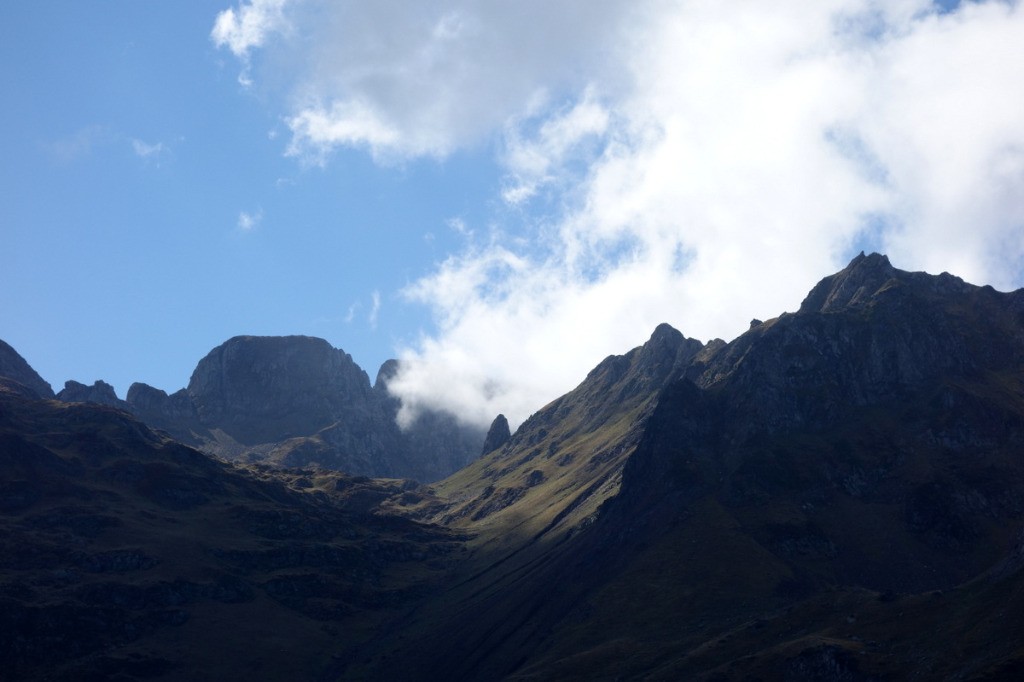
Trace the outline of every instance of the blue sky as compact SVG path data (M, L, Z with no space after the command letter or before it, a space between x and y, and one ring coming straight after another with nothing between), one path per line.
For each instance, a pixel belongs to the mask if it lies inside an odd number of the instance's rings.
M102 4L71 2L5 3L0 10L0 85L4 92L0 218L5 255L2 276L2 334L58 389L66 379L111 381L122 396L132 381L143 381L171 391L184 386L195 363L214 346L236 334L310 334L324 337L352 354L371 376L400 342L431 326L426 310L397 300L396 291L422 274L463 238L446 222L455 217L479 221L498 190L496 170L482 149L382 169L361 151L341 151L326 167L307 167L283 155L281 113L270 94L239 86L237 61L210 42L210 28L225 3L161 3L131 1ZM242 212L254 220L249 230L238 225ZM380 299L374 316L374 291Z
M501 410L515 423L578 382L602 357L637 346L662 320L701 340L739 335L751 320L795 309L806 290L863 248L887 251L897 267L955 274L1006 290L1024 285L1024 20L1019 3L846 0L700 3L683 0L525 0L515 3L289 0L50 2L0 4L0 155L0 253L0 333L58 390L66 379L110 381L122 397L133 380L176 391L208 350L236 334L310 334L346 350L372 377L385 358L402 356L407 368L397 383L408 412L429 403L483 424Z

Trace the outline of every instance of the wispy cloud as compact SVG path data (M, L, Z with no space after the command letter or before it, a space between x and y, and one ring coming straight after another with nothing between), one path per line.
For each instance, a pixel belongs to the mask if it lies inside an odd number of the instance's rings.
M137 138L131 138L131 144L133 151L139 158L149 161L157 160L169 151L168 147L163 142L159 142L151 144Z
M258 209L254 212L240 211L237 222L237 227L243 231L250 231L257 227L262 221L263 217L263 213L262 209Z
M135 156L147 162L156 162L171 152L170 147L163 142L149 143L139 138L130 136L104 125L92 124L81 128L72 134L44 144L46 150L58 163L67 164L79 161L105 150L109 152L123 150L126 144Z
M509 204L519 204L535 195L540 188L552 183L563 183L574 179L568 167L574 161L592 162L599 156L600 144L610 126L610 112L598 102L593 86L585 89L580 99L570 105L544 115L535 129L531 129L529 120L512 120L507 127L503 162L510 172L502 196Z
M381 306L381 297L379 291L376 290L371 293L371 307L368 316L368 322L372 330L377 328L379 314Z
M940 6L925 0L853 0L693 3L656 0L485 4L455 1L397 13L393 2L336 5L307 0L286 17L307 40L288 43L289 63L299 63L288 153L323 163L337 146L363 147L382 162L414 156L442 156L489 138L502 140L496 158L508 174L503 199L526 208L544 191L555 196L523 231L496 232L486 245L473 240L403 292L433 310L439 331L402 349L405 371L394 383L408 411L429 403L483 424L500 411L517 421L576 383L601 358L639 343L663 320L700 339L735 336L749 319L794 309L812 284L864 246L888 251L897 267L952 272L1006 289L1024 284L1024 88L1024 15L1020 3L992 0Z
M384 163L421 155L442 157L456 149L482 141L504 125L510 116L523 115L523 102L531 101L538 109L549 103L546 92L576 81L601 58L614 31L630 29L630 4L614 0L523 0L519 2L482 4L463 1L411 4L398 0L363 3L317 0L251 0L218 15L211 37L217 45L229 48L248 67L252 52L273 42L277 52L263 55L269 60L280 58L273 68L301 68L294 75L294 111L287 121L293 137L287 151L309 163L323 163L337 147L364 148Z
M226 9L217 15L210 39L219 47L226 47L243 62L243 70L239 76L239 82L246 86L251 84L249 73L249 58L251 51L264 45L270 36L286 31L289 25L284 14L285 7L290 4L292 0L248 0L240 3L237 9L233 8Z

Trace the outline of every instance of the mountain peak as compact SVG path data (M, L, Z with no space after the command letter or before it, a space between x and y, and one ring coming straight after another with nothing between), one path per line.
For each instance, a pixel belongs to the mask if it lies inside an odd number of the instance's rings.
M41 398L53 398L54 394L50 385L39 376L36 372L15 349L0 339L0 377L5 377L23 386Z
M373 387L377 390L387 390L387 384L398 374L401 365L397 359L388 359L379 367Z
M804 300L799 309L799 313L820 312L831 312L850 307L855 307L865 304L879 289L896 276L898 271L892 266L887 256L876 253L867 255L862 251L841 271L823 279L815 286Z
M56 399L65 402L85 402L111 406L126 410L126 404L118 398L113 387L109 384L101 380L96 380L91 386L69 379L62 390L56 394Z
M493 421L487 433L482 450L482 454L486 454L495 450L505 445L511 438L510 428L507 419L504 414L499 414Z

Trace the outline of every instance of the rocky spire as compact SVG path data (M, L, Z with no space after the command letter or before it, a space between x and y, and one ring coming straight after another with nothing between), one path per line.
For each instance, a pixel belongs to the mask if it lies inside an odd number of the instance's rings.
M481 454L487 454L503 446L510 440L511 436L508 420L503 414L499 414L493 421L489 429L485 439Z

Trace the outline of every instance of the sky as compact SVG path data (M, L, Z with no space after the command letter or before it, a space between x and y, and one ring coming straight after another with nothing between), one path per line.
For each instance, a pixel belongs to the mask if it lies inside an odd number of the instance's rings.
M36 1L0 5L0 334L58 391L66 380L110 382L121 398L135 380L172 392L185 386L199 358L232 336L302 334L321 337L352 355L373 380L382 361L397 356L405 368L391 386L403 397L402 420L427 405L485 425L501 411L514 425L582 380L602 358L640 345L662 321L699 340L732 339L758 319L795 310L810 287L863 250L885 252L899 269L952 273L1008 291L1024 286L1024 9L1011 1L797 0L474 0L191 0Z

